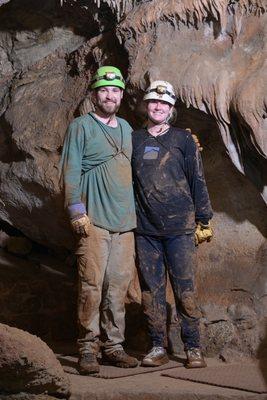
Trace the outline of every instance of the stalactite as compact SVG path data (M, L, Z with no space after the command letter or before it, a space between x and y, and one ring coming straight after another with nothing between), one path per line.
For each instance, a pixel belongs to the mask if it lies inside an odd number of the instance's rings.
M267 5L266 0L240 0L238 1L228 0L153 0L148 2L145 0L141 1L135 0L93 0L97 7L101 8L102 4L106 4L111 10L116 17L118 22L122 21L119 29L124 30L129 29L130 24L134 26L137 32L146 30L152 28L158 20L171 18L179 20L185 24L194 22L199 23L209 15L222 22L222 25L225 26L226 11L234 6L238 8L242 14L250 14L260 15L267 11ZM66 3L79 6L77 0L59 0L61 5ZM0 6L8 1L10 0L0 0ZM90 0L88 0L88 5L90 5ZM153 2L153 7L150 6Z
M195 19L195 23L201 23L209 15L220 21L223 29L226 27L227 17L227 13L230 13L233 6L232 2L224 0L185 0L181 1L173 0L155 0L151 2L140 3L134 7L132 11L128 13L126 17L120 24L118 28L118 33L123 35L124 32L128 30L130 26L134 28L137 33L143 32L152 28L157 24L159 20L177 19L184 23L191 23ZM249 14L260 15L267 11L267 2L263 0L242 0L234 4L240 14Z

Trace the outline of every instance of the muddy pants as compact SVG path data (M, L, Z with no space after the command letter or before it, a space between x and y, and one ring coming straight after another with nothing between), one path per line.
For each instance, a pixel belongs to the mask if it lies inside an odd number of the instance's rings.
M131 280L133 276L134 266L134 238L132 232L118 233L113 233L101 228L91 225L89 237L80 239L76 253L78 262L79 282L78 307L78 314L79 334L78 345L80 353L92 352L97 353L99 348L100 336L100 331L103 337L104 347L104 352L109 353L122 348L122 342L124 341L125 319L125 297Z
M186 235L158 237L136 234L136 245L143 306L147 321L149 334L151 338L153 346L164 346L166 334L166 271L165 266L168 270L169 276L175 299L177 315L181 321L181 336L186 350L190 348L196 348L200 346L199 339L199 319L201 314L196 303L194 289L194 272L196 260L194 235Z

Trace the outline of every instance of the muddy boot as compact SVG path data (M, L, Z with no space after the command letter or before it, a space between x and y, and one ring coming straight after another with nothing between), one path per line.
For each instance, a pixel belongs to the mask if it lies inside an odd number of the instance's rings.
M202 354L201 350L198 348L193 348L186 351L187 360L185 364L185 367L188 368L202 368L207 367L207 365Z
M135 358L130 356L122 349L121 350L117 350L109 354L104 353L104 360L110 364L121 368L133 368L137 366L139 361Z
M87 375L97 373L101 370L100 369L97 359L96 355L93 353L84 353L79 356L78 365L78 369L80 374L83 375Z
M167 355L166 350L162 347L160 347L154 346L151 350L143 359L141 363L142 366L152 367L156 367L162 365L163 365L169 362L169 359Z

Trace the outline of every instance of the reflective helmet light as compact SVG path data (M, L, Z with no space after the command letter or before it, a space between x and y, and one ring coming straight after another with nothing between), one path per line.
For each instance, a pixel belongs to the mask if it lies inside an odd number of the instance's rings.
M104 66L99 68L98 68L91 81L90 88L92 89L96 89L100 87L109 86L113 86L118 87L124 90L125 88L125 82L122 75L121 71L117 68L112 66Z

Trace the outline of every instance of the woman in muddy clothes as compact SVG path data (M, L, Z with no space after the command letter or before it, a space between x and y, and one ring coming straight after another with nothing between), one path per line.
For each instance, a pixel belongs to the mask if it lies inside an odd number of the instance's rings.
M176 99L172 85L165 81L153 81L144 97L147 115L147 126L133 133L133 151L132 164L137 213L136 246L144 312L146 316L149 334L152 344L152 348L142 361L143 366L158 366L169 362L164 346L166 334L166 268L167 268L175 299L177 314L181 321L181 334L187 358L185 366L189 368L198 368L206 366L200 347L199 322L201 314L195 300L194 272L196 265L196 245L204 241L210 241L212 234L209 222L212 216L212 211L203 172L201 158L196 144L190 132L171 126L168 122L172 114Z

